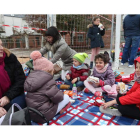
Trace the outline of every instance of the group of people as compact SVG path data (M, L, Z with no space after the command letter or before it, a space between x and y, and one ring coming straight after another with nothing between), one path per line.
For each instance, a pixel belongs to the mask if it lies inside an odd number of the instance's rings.
M0 39L0 106L0 117L6 114L6 113L9 108L13 103L17 103L23 108L27 106L34 108L40 111L47 119L47 120L51 120L57 113L62 113L70 106L73 101L69 96L65 94L56 86L56 82L53 78L54 72L54 64L61 58L63 65L61 75L62 80L64 80L65 84L69 85L67 89L72 89L74 83L78 87L85 87L83 91L87 93L91 92L97 96L101 96L103 91L109 95L113 93L116 98L109 102L105 103L100 106L100 111L107 114L119 116L122 115L128 116L136 119L140 119L140 93L139 89L140 81L140 58L135 59L135 83L133 87L124 95L119 94L120 87L117 85L115 85L115 78L114 73L111 66L109 62L109 57L108 53L99 53L100 47L104 47L102 36L106 33L103 24L99 28L100 20L99 16L93 19L93 24L89 24L88 36L91 40L91 46L92 50L90 66L85 63L85 59L89 56L85 53L77 53L75 50L71 49L59 33L56 27L51 27L47 29L45 36L47 41L45 46L39 51L34 51L30 54L32 70L26 79L21 65L14 54L10 53L10 51L2 46L2 43ZM40 118L34 113L30 112L31 117L34 122L44 123L44 120ZM94 84L87 80L90 75L90 69L94 69L93 70L91 76L97 77L100 80ZM50 49L54 55L51 60L46 59L43 55L49 51ZM118 104L118 108L114 110L108 108L114 104ZM25 97L24 90L28 92ZM93 60L95 65L93 68ZM100 95L96 93L100 91Z

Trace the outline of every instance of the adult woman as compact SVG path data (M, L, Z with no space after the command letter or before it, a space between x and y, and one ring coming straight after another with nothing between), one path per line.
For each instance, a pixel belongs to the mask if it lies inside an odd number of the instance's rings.
M73 57L76 53L76 51L70 48L63 38L61 36L58 31L56 27L52 26L48 28L45 35L46 37L46 41L47 41L45 46L43 48L42 47L40 51L42 54L43 55L49 51L52 51L53 53L54 54L52 59L51 60L52 63L56 63L61 57L61 59L63 63L61 78L64 80L65 80L65 76L66 74L73 64Z
M7 49L3 47L2 46L2 42L0 39L0 117L6 114L6 112L13 103L18 103L22 108L26 107L24 91L24 86L25 76L21 65L14 54L13 54Z
M100 49L100 47L102 48L104 47L104 43L103 42L102 37L105 33L105 30L103 25L100 26L99 24L102 24L100 23L100 19L98 16L93 19L93 24L89 24L88 27L89 28L87 36L88 36L89 39L90 37L91 43L91 50L92 48L90 63L90 69L94 68L93 67L93 62L95 55L97 55L99 53Z

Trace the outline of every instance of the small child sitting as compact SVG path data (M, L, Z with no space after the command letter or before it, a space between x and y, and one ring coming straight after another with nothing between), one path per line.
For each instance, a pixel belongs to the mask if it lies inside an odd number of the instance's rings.
M70 70L67 74L66 76L66 80L64 82L71 87L69 88L72 89L74 83L75 85L76 83L76 87L80 87L84 86L84 80L86 80L89 74L89 68L88 64L84 63L85 59L89 56L85 53L78 53L74 55L73 58L73 65ZM61 85L60 89L62 87Z
M53 64L52 62L43 57L39 51L33 51L30 55L31 59L33 59L33 66L34 70L30 72L24 84L24 88L27 93L26 98L27 106L30 107L34 108L41 112L46 118L48 121L52 119L57 113L61 111L62 112L70 106L70 102L69 96L65 94L57 88L55 80L53 78L53 70L54 72ZM33 112L30 112L31 118L34 122L43 123L45 123L45 121Z
M135 68L135 77L134 75L135 82L131 89L124 95L120 94L117 95L117 98L111 101L105 103L99 108L102 113L111 114L109 115L118 116L127 116L135 119L139 119L140 121L140 57L139 57L134 60ZM109 107L115 104L118 104L117 109L110 109ZM117 86L117 91L120 92L120 86Z
M111 94L114 93L116 95L117 94L115 82L115 78L114 73L109 63L109 61L108 56L107 58L105 54L99 53L101 54L96 55L95 58L95 68L93 70L93 74L91 76L95 77L99 79L98 81L94 83L89 81L89 77L88 79L84 81L84 84L86 87L84 90L85 93L91 92L97 96L101 96L102 94L102 92L106 92ZM100 95L96 95L96 93L100 93ZM96 92L97 91L99 92Z

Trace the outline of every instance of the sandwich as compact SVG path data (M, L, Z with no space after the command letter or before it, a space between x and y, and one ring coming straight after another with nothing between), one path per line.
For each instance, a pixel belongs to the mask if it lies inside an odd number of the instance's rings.
M89 76L88 78L88 82L97 83L99 83L99 78L93 76Z

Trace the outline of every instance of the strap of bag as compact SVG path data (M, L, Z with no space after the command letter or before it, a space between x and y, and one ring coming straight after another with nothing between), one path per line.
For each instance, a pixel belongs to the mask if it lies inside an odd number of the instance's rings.
M43 114L39 111L33 108L29 107L27 107L28 109L29 110L34 112L44 119L46 122L48 126L49 124L49 122Z
M14 111L15 113L15 108L16 106L18 110L19 110L23 109L16 103L14 103L11 108L12 108L12 109L9 120L9 125L11 125L12 118Z

